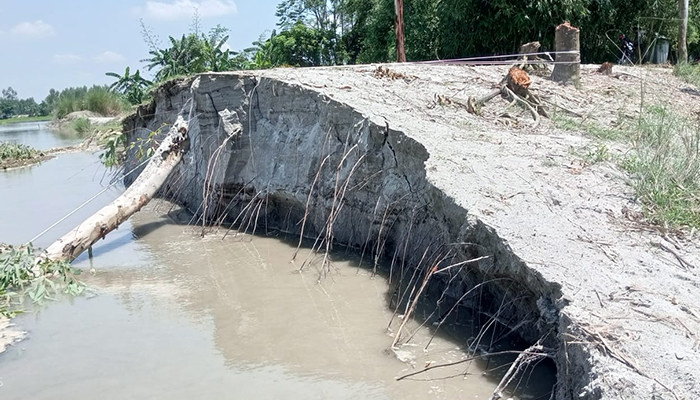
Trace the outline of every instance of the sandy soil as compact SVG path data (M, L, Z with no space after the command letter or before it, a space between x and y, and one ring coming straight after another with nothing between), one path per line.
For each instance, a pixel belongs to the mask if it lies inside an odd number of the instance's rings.
M470 114L457 102L466 104L468 97L488 94L507 72L505 67L430 66L413 64L387 66L404 77L375 76L376 66L306 69L279 69L260 74L298 84L356 108L364 114L385 119L390 126L421 142L431 154L426 166L431 182L496 230L528 265L549 281L559 283L568 305L565 312L573 321L575 336L567 340L587 342L594 355L590 392L577 394L585 398L600 390L606 399L654 398L659 399L700 399L700 307L697 300L700 295L700 246L692 233L677 235L645 224L627 177L611 161L588 166L574 150L597 144L583 129L561 130L552 121L543 120L536 129L529 114L499 98L486 105L481 116ZM532 88L542 96L584 117L565 116L581 123L592 122L601 126L612 126L637 117L642 104L662 104L689 118L696 118L700 108L696 90L674 77L670 68L616 67L612 77L596 73L597 66L582 66L582 89L560 85L534 75ZM625 153L625 144L608 143L611 152ZM673 251L698 268L686 268L673 256Z

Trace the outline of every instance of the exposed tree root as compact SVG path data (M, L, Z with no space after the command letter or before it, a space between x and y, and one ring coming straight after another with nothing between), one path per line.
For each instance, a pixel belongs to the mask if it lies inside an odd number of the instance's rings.
M529 89L531 82L529 75L521 68L515 66L510 69L508 73L499 84L497 89L478 99L470 97L467 103L467 110L471 113L479 115L482 107L490 101L500 95L513 103L517 103L521 105L530 112L535 123L534 127L539 126L539 116L548 117L548 113L538 96L532 93Z

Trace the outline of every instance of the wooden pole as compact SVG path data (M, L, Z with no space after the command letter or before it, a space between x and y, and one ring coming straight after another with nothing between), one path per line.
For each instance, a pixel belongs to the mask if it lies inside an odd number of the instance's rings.
M580 83L580 43L579 38L580 30L570 25L568 21L556 27L555 38L556 62L551 77L552 80L558 82L573 82L577 87Z
M397 54L398 62L406 62L405 46L404 41L404 29L403 6L403 0L395 0L396 28Z
M679 32L678 49L678 63L685 63L688 61L687 38L688 15L689 11L689 0L679 0L680 18Z
M136 180L126 191L110 204L100 210L47 248L45 254L46 259L53 261L71 261L110 232L117 229L119 225L144 206L152 199L189 148L188 131L188 122L179 116L145 168Z

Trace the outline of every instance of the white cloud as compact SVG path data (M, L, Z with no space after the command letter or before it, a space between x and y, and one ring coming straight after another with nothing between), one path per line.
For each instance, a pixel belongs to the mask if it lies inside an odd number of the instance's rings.
M111 63L115 63L120 62L125 60L124 56L118 53L110 51L106 51L99 54L92 59L97 63L106 64Z
M54 63L59 64L74 64L82 60L82 57L79 56L74 54L54 54L53 59Z
M232 0L202 0L198 1L190 0L176 0L172 2L152 1L147 1L145 6L135 8L134 12L138 15L166 21L171 21L192 18L196 9L201 18L216 17L237 13L237 6Z
M24 22L17 25L13 27L11 31L13 35L33 39L45 38L48 37L55 36L56 34L55 30L52 25L48 24L41 20L37 20L32 22Z

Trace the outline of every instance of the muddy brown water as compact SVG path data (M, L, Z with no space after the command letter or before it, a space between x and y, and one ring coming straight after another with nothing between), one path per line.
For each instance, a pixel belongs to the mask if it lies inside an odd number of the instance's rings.
M82 278L98 295L56 301L14 320L29 336L0 356L0 399L52 399L63 398L138 399L241 398L264 399L488 399L508 366L499 364L507 360L462 364L448 368L439 368L397 383L395 378L430 365L458 361L470 357L465 349L471 327L452 326L437 335L427 349L423 349L433 334L431 326L419 328L420 318L407 324L416 337L396 354L387 351L393 339L386 329L393 313L388 302L389 285L386 279L358 266L356 256L334 253L331 273L320 280L316 261L299 273L299 263L290 263L295 247L279 237L230 234L222 240L224 230L201 237L199 229L187 225L187 214L157 200L94 247L93 260L84 255L74 263L85 272ZM68 153L37 166L0 173L0 242L23 243L102 189L108 182L95 154ZM538 367L519 377L518 399L548 398L553 382L552 370ZM120 194L119 185L35 242L39 247L47 244ZM304 260L309 251L304 249L296 260Z

